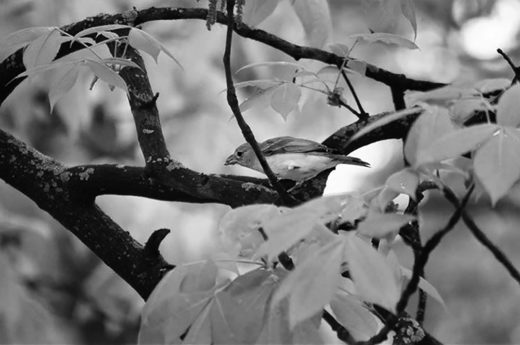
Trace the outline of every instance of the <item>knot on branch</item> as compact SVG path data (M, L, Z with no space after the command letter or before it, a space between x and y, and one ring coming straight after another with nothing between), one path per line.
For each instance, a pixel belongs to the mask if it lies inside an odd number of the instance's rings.
M425 338L426 334L420 325L416 320L409 318L400 318L394 330L396 333L394 337L394 344L399 345L403 345L416 344L420 342Z
M151 257L156 257L160 255L159 248L160 243L161 243L166 236L170 233L170 230L165 228L160 228L162 229L155 230L150 236L144 247L144 249L146 256Z

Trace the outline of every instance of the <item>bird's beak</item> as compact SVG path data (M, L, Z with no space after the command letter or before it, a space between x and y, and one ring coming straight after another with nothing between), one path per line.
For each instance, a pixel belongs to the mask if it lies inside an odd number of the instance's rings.
M237 164L238 162L235 156L236 155L231 155L228 157L227 158L224 164L225 165L230 165Z

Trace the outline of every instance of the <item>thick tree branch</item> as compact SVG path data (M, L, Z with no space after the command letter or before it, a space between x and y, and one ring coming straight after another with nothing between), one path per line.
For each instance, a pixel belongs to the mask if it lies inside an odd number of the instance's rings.
M277 203L279 199L276 192L269 187L266 180L237 176L231 176L207 175L184 168L182 172L186 179L198 181L202 184L190 190L186 188L180 189L162 183L148 174L143 167L138 167L110 164L101 165L85 165L70 167L65 170L70 173L70 185L85 197L93 200L96 196L109 194L118 195L128 195L146 197L159 200L198 203L217 203L224 204L234 207L259 203ZM81 178L86 174L90 177L87 179Z
M102 260L117 273L142 296L146 299L167 270L171 268L160 255L148 256L144 250L142 245L137 242L125 231L95 205L92 199L86 197L80 192L71 187L70 181L73 176L62 164L38 152L4 131L0 130L0 178L30 198L41 208L46 211L70 231L97 255ZM78 176L85 181L90 178L90 171L86 170Z

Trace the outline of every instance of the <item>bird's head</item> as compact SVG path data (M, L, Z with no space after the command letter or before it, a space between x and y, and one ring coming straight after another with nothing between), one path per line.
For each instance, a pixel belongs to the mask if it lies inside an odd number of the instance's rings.
M252 167L255 163L256 159L257 159L255 154L251 147L248 143L244 143L237 148L232 155L226 158L225 165L229 165L238 164L247 167Z

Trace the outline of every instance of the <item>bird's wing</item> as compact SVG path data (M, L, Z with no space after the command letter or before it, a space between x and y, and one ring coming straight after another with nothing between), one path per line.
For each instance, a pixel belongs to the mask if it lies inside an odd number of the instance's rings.
M286 136L269 139L261 143L260 147L262 151L265 155L270 155L286 153L295 153L318 152L328 152L329 150L327 147L311 140L303 139Z

